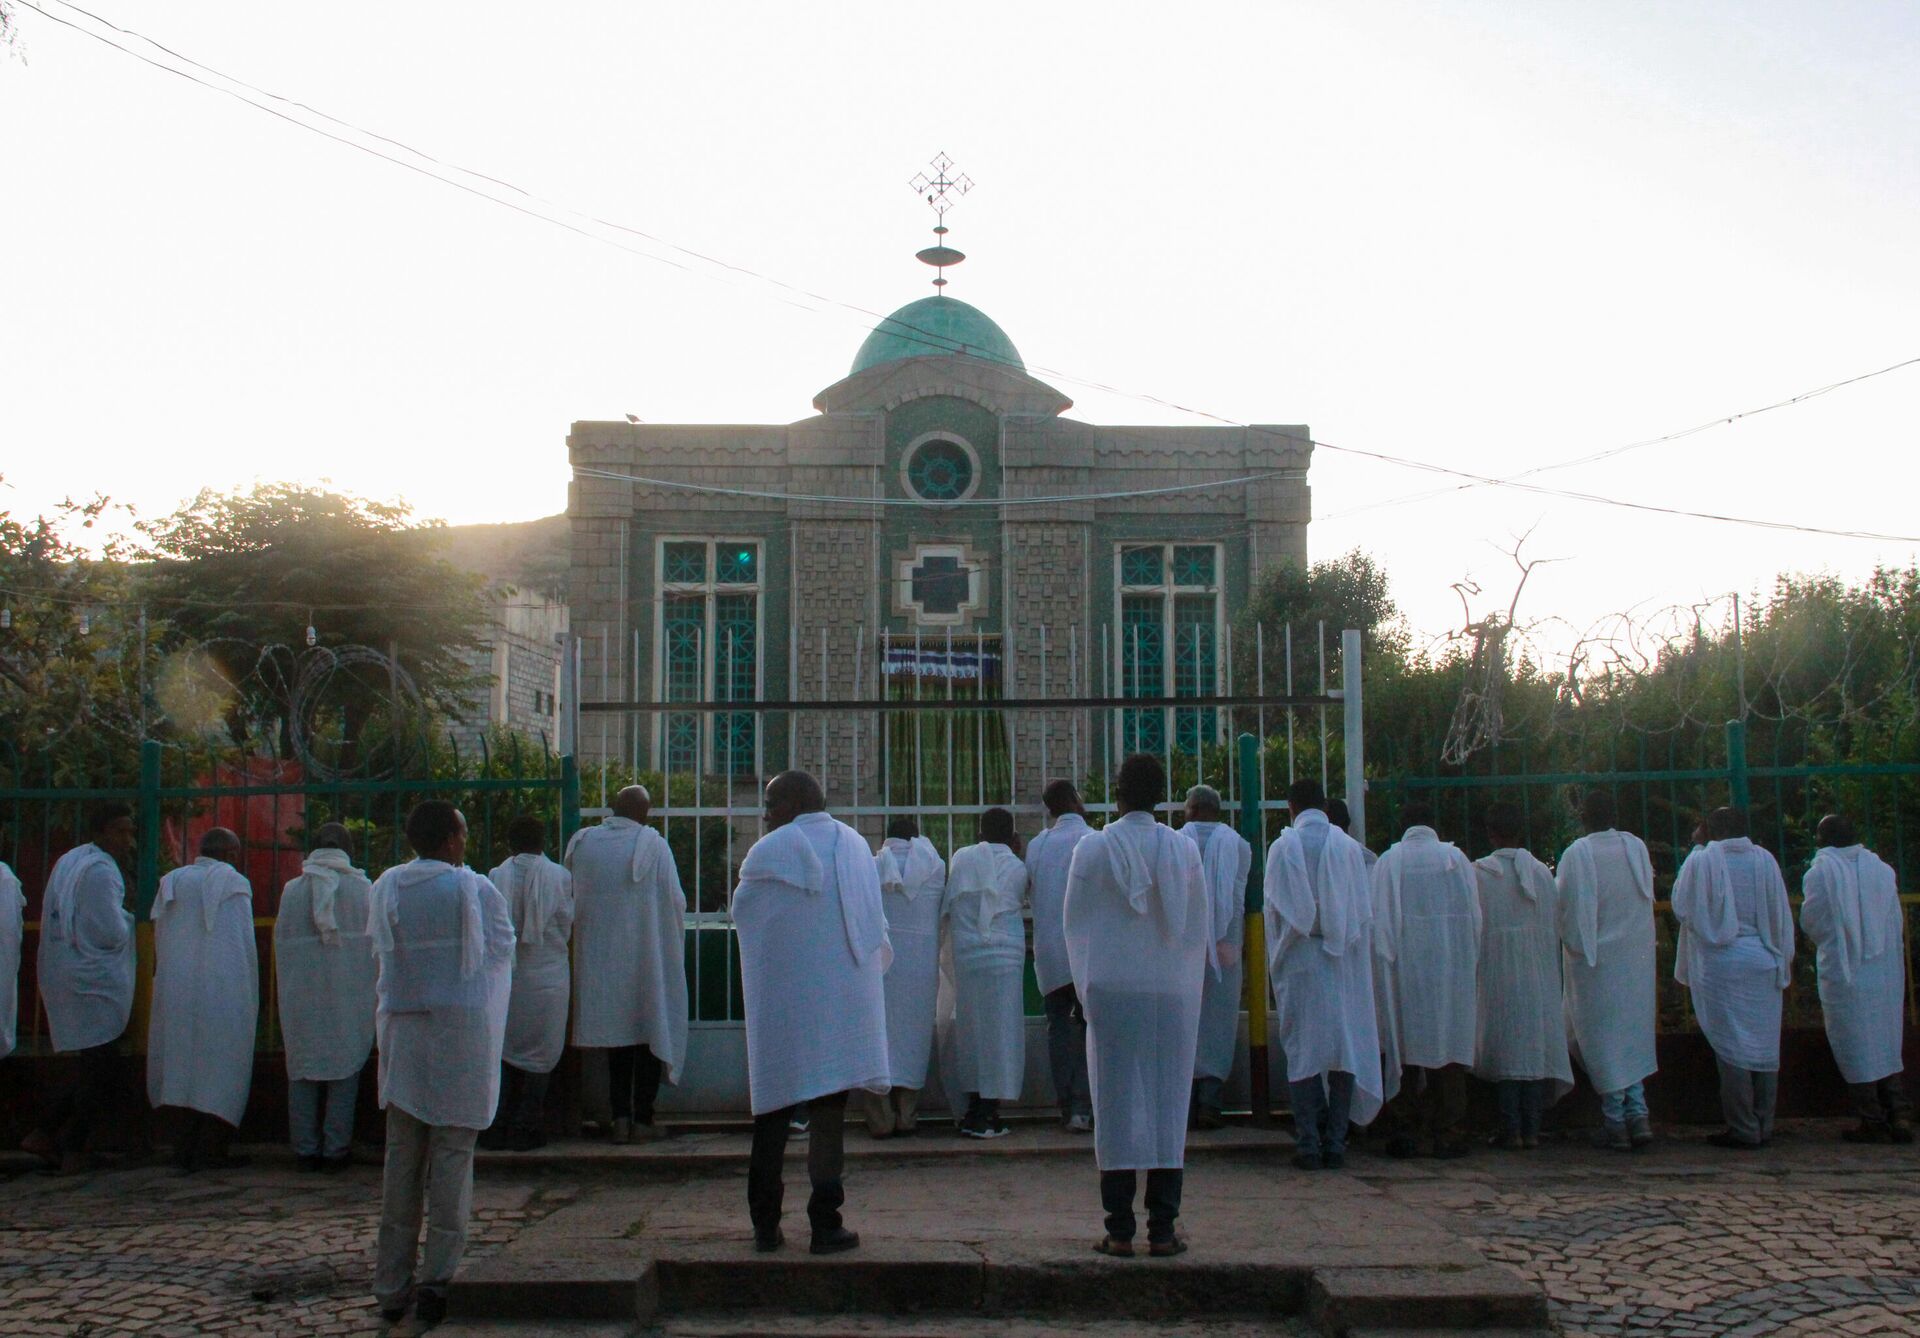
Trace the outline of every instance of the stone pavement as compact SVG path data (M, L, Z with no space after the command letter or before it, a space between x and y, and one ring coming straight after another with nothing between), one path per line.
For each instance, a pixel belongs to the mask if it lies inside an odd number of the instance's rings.
M1190 1168L1186 1222L1196 1267L1230 1235L1251 1235L1283 1217L1342 1226L1340 1179L1351 1179L1366 1197L1429 1217L1441 1244L1451 1232L1544 1286L1570 1334L1847 1334L1920 1332L1920 1148L1854 1148L1837 1142L1838 1122L1787 1127L1773 1150L1745 1155L1704 1147L1697 1129L1631 1158L1564 1144L1527 1154L1481 1154L1460 1163L1398 1163L1361 1153L1348 1176L1298 1176L1276 1153L1230 1152ZM156 1166L59 1181L0 1169L0 1333L74 1338L137 1333L384 1334L365 1291L379 1195L377 1167L358 1167L339 1177L297 1175L285 1161L266 1159L248 1170L184 1177ZM705 1232L744 1194L737 1167L678 1177L624 1167L595 1170L588 1156L568 1167L489 1167L478 1180L468 1267L478 1277L504 1248L556 1232L562 1217L593 1213L640 1238L671 1228ZM951 1216L1015 1246L1028 1225L1007 1219L1006 1174L1062 1212L1053 1229L1076 1243L1099 1230L1090 1155L984 1160L958 1178L920 1158L857 1162L849 1178L851 1223L874 1239L910 1228L876 1198L884 1176L939 1173L950 1185ZM805 1196L797 1164L790 1169L789 1221L796 1226ZM730 1254L745 1235L718 1230L702 1248ZM464 1330L506 1337L515 1327L479 1326Z

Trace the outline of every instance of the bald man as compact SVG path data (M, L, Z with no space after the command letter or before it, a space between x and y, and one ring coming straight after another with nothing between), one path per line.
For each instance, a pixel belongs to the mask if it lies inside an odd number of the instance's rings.
M148 1095L154 1107L174 1107L182 1113L173 1151L176 1164L185 1172L245 1165L245 1159L231 1156L228 1149L246 1108L252 1072L259 997L252 888L238 867L242 853L238 836L225 828L213 828L201 837L196 861L163 877L152 910L156 961L147 1053Z
M636 785L620 790L613 800L611 817L574 835L564 861L573 878L574 1045L607 1051L613 1141L619 1143L663 1137L654 1117L660 1082L677 1083L686 1055L688 1024L684 918L687 904L666 838L647 824L652 800L646 788Z

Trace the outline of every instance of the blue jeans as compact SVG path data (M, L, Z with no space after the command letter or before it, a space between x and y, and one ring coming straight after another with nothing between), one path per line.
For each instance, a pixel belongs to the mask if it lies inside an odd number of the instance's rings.
M1086 1023L1072 1014L1077 1002L1074 986L1066 985L1043 996L1048 1034L1049 1065L1057 1100L1063 1117L1091 1116L1092 1110L1086 1050Z
M350 1151L359 1076L358 1072L345 1078L330 1081L288 1080L288 1100L291 1140L296 1156L343 1157Z
M1352 1073L1336 1070L1289 1083L1297 1149L1302 1154L1344 1154L1348 1134L1355 1079Z
M1600 1094L1601 1107L1604 1120L1609 1123L1623 1123L1635 1118L1646 1118L1648 1114L1643 1082L1636 1082L1623 1089Z

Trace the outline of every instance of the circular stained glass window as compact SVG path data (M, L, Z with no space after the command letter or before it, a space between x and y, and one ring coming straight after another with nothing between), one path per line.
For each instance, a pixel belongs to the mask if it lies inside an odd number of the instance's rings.
M911 491L920 498L931 501L958 501L970 495L975 482L975 465L971 453L959 442L943 438L933 438L918 445L912 451L906 464L906 480Z

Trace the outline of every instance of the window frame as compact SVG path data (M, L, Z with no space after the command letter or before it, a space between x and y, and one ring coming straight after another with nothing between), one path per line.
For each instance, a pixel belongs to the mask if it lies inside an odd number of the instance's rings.
M1225 617L1224 543L1175 539L1157 540L1114 540L1112 559L1113 586L1112 625L1115 630L1112 651L1112 682L1117 686L1116 696L1124 696L1127 678L1125 605L1128 598L1149 597L1159 600L1162 654L1160 691L1148 695L1175 697L1177 676L1177 603L1184 598L1207 597L1212 603L1214 648L1212 693L1202 695L1222 695L1225 690L1225 657L1220 653ZM1205 547L1213 553L1211 581L1200 585L1179 585L1175 563L1176 549ZM1161 580L1152 584L1128 584L1125 578L1125 555L1132 550L1156 548L1161 554ZM1175 712L1183 708L1160 708L1163 756L1180 750ZM1129 707L1114 711L1112 726L1112 746L1117 757L1125 750ZM1224 736L1221 712L1212 710L1212 732L1203 732L1201 744L1219 744Z
M697 596L702 598L700 699L715 701L718 666L716 636L719 598L728 595L751 595L754 599L754 639L753 700L764 699L766 602L765 595L766 543L762 536L670 533L656 536L654 548L655 589L653 598L652 697L656 703L667 704L665 611L668 601L675 596ZM706 546L702 580L693 582L665 580L667 546L697 542ZM753 582L719 582L718 548L731 545L751 546L755 551ZM688 712L700 716L699 771L705 775L726 774L725 768L715 771L718 754L717 711ZM649 732L652 757L664 778L672 774L666 737L668 712L654 712ZM758 712L749 710L755 717L753 748L753 776L764 773L764 730L759 728Z
M920 434L909 441L902 451L899 466L899 482L904 495L929 506L953 506L973 499L982 487L984 473L980 453L968 439L956 431L942 428ZM912 485L911 468L916 453L924 446L935 441L946 441L958 446L969 459L971 470L968 487L954 498L928 498Z

